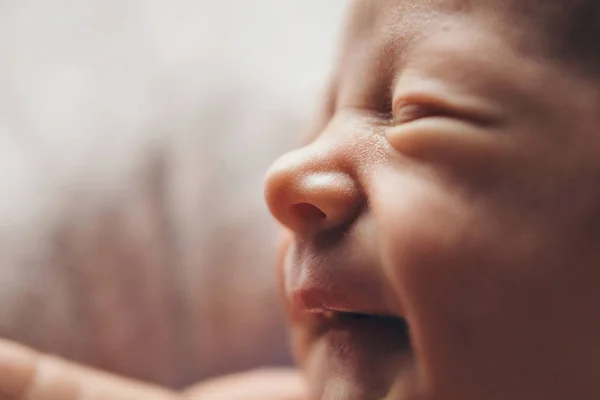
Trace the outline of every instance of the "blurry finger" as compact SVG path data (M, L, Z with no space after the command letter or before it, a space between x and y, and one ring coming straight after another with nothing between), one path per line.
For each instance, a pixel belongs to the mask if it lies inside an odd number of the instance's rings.
M184 393L185 397L190 400L307 400L307 392L304 380L300 373L292 369L265 369L227 376L205 382L191 388Z
M0 400L132 400L136 399L155 400L174 400L178 398L174 393L162 388L123 378L66 362L66 361L39 353L20 345L0 339Z

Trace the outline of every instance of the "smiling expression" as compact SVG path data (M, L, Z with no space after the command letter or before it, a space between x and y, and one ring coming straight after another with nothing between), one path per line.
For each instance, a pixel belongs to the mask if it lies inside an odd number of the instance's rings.
M512 18L510 10L492 6L494 2L378 0L354 2L336 73L312 142L276 160L266 179L266 199L272 213L291 233L283 249L280 270L289 313L295 353L308 375L316 399L480 400L585 399L600 395L600 200L600 94L597 83L542 53L543 44Z

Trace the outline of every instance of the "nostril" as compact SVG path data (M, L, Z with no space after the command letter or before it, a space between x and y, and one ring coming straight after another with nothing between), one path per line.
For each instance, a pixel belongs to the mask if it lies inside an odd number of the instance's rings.
M321 210L317 207L309 203L299 203L292 205L292 212L299 220L303 221L309 225L318 224L327 219L327 215Z
M344 172L338 171L323 171L313 170L313 161L303 160L303 164L289 163L284 159L285 163L281 161L276 162L270 169L265 182L265 197L269 210L276 219L287 228L296 233L308 235L318 232L334 230L339 227L343 227L354 218L356 212L362 204L363 199L357 183L354 178Z

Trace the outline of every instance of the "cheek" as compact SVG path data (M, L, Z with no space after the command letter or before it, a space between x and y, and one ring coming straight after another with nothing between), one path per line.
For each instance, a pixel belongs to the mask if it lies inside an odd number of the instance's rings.
M445 308L461 302L468 295L464 291L450 294L456 286L467 286L467 280L476 280L481 277L471 273L473 262L463 263L464 259L472 259L478 246L467 238L474 214L463 200L435 181L407 175L390 177L381 181L380 190L374 191L373 212L377 221L384 268L388 279L410 314L422 297L428 302L443 302Z
M596 310L600 301L598 255L585 259L568 238L573 235L550 223L542 228L538 219L531 219L535 214L519 202L508 204L504 201L475 201L433 179L380 173L372 194L372 211L378 225L382 261L386 276L407 314L414 348L420 372L432 391L441 391L446 399L463 398L574 398L560 391L575 387L587 390L598 381L597 366L600 362L600 319Z
M379 227L383 262L386 275L400 300L414 330L431 318L437 324L441 324L448 315L456 316L465 312L465 308L476 294L471 292L482 286L482 276L474 274L473 251L477 246L466 242L465 234L470 216L461 202L439 189L436 185L425 180L418 181L407 177L393 179L394 183L386 185L380 196L386 203L380 203L374 210Z
M553 285L559 277L550 268L541 279L542 257L534 256L543 247L520 229L515 229L508 216L501 216L502 212L467 199L454 190L432 180L393 176L382 180L373 203L373 212L378 222L383 262L387 277L406 311L411 330L411 337L422 372L432 387L442 387L446 393L471 393L475 398L488 396L474 391L499 384L503 376L517 386L527 387L528 370L541 371L540 365L554 349L556 320L548 308L553 309L552 300L557 297ZM481 386L473 385L474 378L481 382Z

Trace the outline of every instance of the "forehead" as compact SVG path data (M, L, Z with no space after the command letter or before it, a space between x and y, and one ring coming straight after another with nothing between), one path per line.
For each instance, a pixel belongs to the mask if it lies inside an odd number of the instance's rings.
M390 33L394 33L399 36L407 33L418 24L441 15L472 10L473 6L469 0L354 0L351 4L347 36L355 39L367 35L371 35L383 29ZM482 4L483 0L478 3Z
M411 45L432 31L433 27L450 22L452 16L462 14L469 10L471 4L466 0L354 0L351 5L348 21L343 38L341 55L336 76L338 85L342 82L353 82L349 90L360 93L364 101L371 103L384 98L389 89L389 83L401 65ZM355 97L353 93L346 93L351 97Z
M341 55L338 64L335 86L340 90L338 99L349 99L349 105L358 106L369 104L384 109L386 105L377 103L389 101L390 86L407 63L414 62L413 56L416 49L434 37L441 43L441 48L447 50L444 55L437 55L455 59L459 56L467 57L480 55L490 62L497 58L499 42L504 42L503 46L516 49L525 41L523 32L516 29L509 0L354 0L351 5L350 13L344 37Z
M468 17L497 31L507 39L516 43L523 42L531 42L538 33L535 27L539 26L540 12L534 11L538 0L353 0L350 7L350 14L344 37L345 48L367 43L371 45L377 44L384 49L401 45L409 46L410 42L427 32L427 28L457 19ZM541 43L527 43L536 46ZM535 37L536 42L541 38Z

